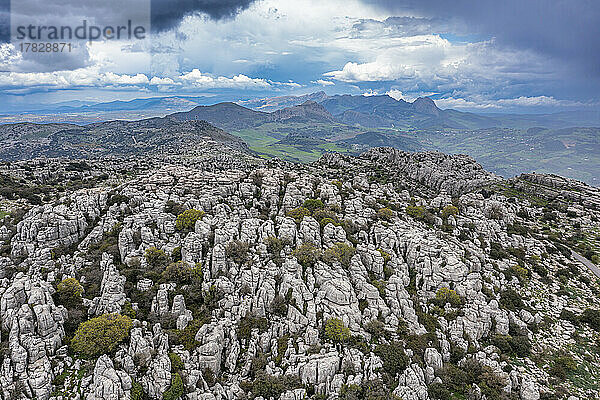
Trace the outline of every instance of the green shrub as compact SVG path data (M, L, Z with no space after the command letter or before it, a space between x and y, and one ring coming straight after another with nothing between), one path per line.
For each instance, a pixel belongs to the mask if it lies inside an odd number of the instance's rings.
M310 216L311 214L310 210L304 207L299 207L294 209L287 212L286 214L287 216L293 218L298 224L302 221L305 216Z
M86 357L94 357L105 353L109 353L115 349L117 345L128 337L132 322L129 317L118 314L106 314L89 320L80 325L71 341L71 345L76 352Z
M577 364L573 358L569 355L565 354L561 354L554 357L549 373L554 376L562 380L566 379L568 375L572 373L577 370Z
M525 305L519 293L514 290L509 288L504 291L500 293L500 305L507 309L512 311L516 311L524 308Z
M441 215L443 220L447 220L449 217L450 216L454 216L458 215L459 211L458 208L452 205L446 205L442 210Z
M171 259L175 262L181 261L182 259L182 255L181 250L182 250L181 246L178 246L173 249L171 253Z
M312 214L313 218L318 221L321 221L325 219L330 220L332 220L334 225L339 225L339 221L336 212L330 208L325 208L323 209L319 209L315 210ZM321 224L321 226L327 225L325 224Z
M155 247L151 247L145 250L145 258L147 263L151 268L156 269L161 269L166 266L169 261L169 257L165 253L164 251Z
M271 254L275 254L273 255L279 256L280 253L284 246L283 241L274 236L270 236L266 238L265 237L264 242L267 247L267 251Z
M325 227L327 225L331 223L332 224L335 226L339 225L338 224L334 219L328 217L324 217L326 218L321 219L319 223L321 227Z
M483 394L489 399L504 399L503 388L506 384L505 380L499 376L495 375L491 369L474 360L468 360L459 367L450 363L445 364L439 375L443 383L430 386L429 391L430 397L434 399L446 399L465 398L471 385L476 384L481 388Z
M511 276L516 276L520 283L526 282L529 278L530 274L529 270L528 270L520 265L516 264L514 264L506 271L505 275L508 280Z
M520 357L526 357L530 355L531 351L531 344L527 336L523 335L516 335L512 336L508 335L494 335L491 340L492 344L500 349L501 353L506 354L512 355Z
M350 331L348 327L347 328L341 319L335 318L331 318L326 321L324 329L325 333L325 337L335 343L339 343L346 342L350 337Z
M390 221L393 217L393 211L390 209L386 207L379 209L377 213L377 218L381 220L388 221Z
M276 361L275 359L277 365L280 365L284 357L287 350L290 337L289 335L285 335L280 337L277 339L277 354Z
M132 387L130 392L130 396L131 400L143 400L144 396L144 393L143 388L141 384L135 381L132 382Z
M509 253L505 250L504 249L500 243L495 242L491 242L490 245L490 258L497 260L500 260L505 259L509 257Z
M202 372L203 377L207 384L211 387L215 385L217 381L214 372L209 368L205 368Z
M387 285L385 281L373 279L368 281L370 282L369 283L375 287L378 291L380 296L383 298L385 297L385 290Z
M120 194L113 194L109 199L107 202L107 206L111 206L115 204L126 203L128 203L130 199L128 196Z
M401 400L398 396L394 395L384 384L381 380L366 381L360 385L352 384L348 385L346 384L342 385L338 399L343 400Z
M254 398L261 397L268 399L272 398L277 399L281 396L282 393L288 390L293 390L302 386L300 379L296 376L290 376L286 375L280 376L271 376L262 371L258 371L256 378L251 382L245 381L240 384L240 387L247 392L252 392Z
M597 331L600 331L600 312L599 310L587 308L582 314L580 317L580 321L587 324L593 329Z
M202 263L201 262L197 262L193 268L191 270L191 274L192 280L196 285L200 285L202 283L203 279Z
M448 303L453 307L460 307L462 304L462 300L458 294L453 290L445 287L441 287L436 293L436 295L432 302L440 307L444 307Z
M433 333L435 332L439 325L437 318L437 317L434 316L423 312L417 311L417 315L419 323L421 323L425 328L428 332Z
M168 355L171 363L171 371L175 373L176 373L184 369L184 364L180 356L174 352L170 352Z
M250 339L252 330L258 329L260 333L264 332L268 329L269 323L267 319L263 317L259 317L249 314L241 318L238 328L237 335L239 339Z
M336 261L340 263L343 267L347 268L350 266L351 258L355 255L356 251L353 247L345 243L338 242L324 252L323 256L323 260L326 262L331 263Z
M309 210L311 213L318 209L320 209L324 208L324 203L319 199L308 199L306 200L305 200L302 206L303 207Z
M192 270L185 262L180 261L169 264L162 273L162 278L167 282L175 282L181 284L187 284L192 282Z
M495 334L491 339L491 343L499 349L502 354L510 354L512 353L512 349L509 341L511 337L509 335L505 335Z
M383 322L380 321L376 319L374 319L370 321L364 326L365 331L372 335L373 338L377 340L386 336L385 326L384 326Z
M186 350L191 351L195 348L201 344L194 339L198 331L203 324L203 321L200 319L193 319L184 329L175 331L178 340L181 345L183 345Z
M309 242L304 242L304 243L292 251L292 255L298 260L298 263L305 267L310 267L314 266L321 256L321 250L313 244Z
M57 289L57 296L58 302L68 308L74 307L80 305L82 301L83 288L77 279L73 278L68 278L63 280L58 284Z
M375 349L375 354L381 358L383 362L383 370L389 373L394 377L405 370L408 364L409 360L403 349L404 346L398 342L394 342L390 344L384 344L378 345Z
M277 295L271 302L269 308L272 313L281 316L286 316L287 314L288 306L284 297L280 295Z
M512 350L513 354L519 357L526 357L530 355L531 351L531 344L527 336L523 335L519 335L517 336L511 336L509 340L510 346Z
M430 212L423 206L418 206L410 205L406 207L406 214L412 217L413 219L421 221L427 224L432 225L435 221L435 216Z
M127 316L132 319L135 319L137 315L136 311L133 308L131 302L127 301L126 301L123 306L121 312L121 314Z
M445 400L453 398L451 393L446 387L443 383L434 382L427 388L429 396L432 399L441 400Z
M163 400L178 400L183 396L184 392L184 387L183 382L181 377L178 373L172 374L170 387L163 393Z
M426 211L425 207L423 206L416 206L410 205L406 207L406 214L416 219L422 219Z
M241 264L247 261L249 257L248 256L249 246L247 243L237 240L227 243L225 248L225 252L226 256L234 260L236 263Z
M578 324L579 322L579 317L573 312L569 310L565 309L563 309L560 315L560 319L568 321L572 323L573 324Z
M185 232L194 230L195 225L197 221L203 219L201 218L205 215L204 211L193 209L189 209L178 215L176 219L176 229L179 231L183 231Z

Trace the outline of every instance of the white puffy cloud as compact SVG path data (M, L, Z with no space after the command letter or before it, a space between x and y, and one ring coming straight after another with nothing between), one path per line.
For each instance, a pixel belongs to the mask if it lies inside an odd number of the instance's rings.
M593 106L595 103L586 103L578 101L559 99L549 96L540 95L542 96L522 96L514 98L494 99L487 99L479 96L475 99L468 99L451 97L435 99L436 104L442 109L446 109L450 108L457 109L481 111L500 111L514 108L516 109L544 107L578 107Z
M401 90L396 89L392 89L385 93L388 95L388 96L393 98L396 100L400 100L404 99L404 95Z
M335 82L327 80L319 79L315 81L311 81L311 83L318 85L325 86L334 86L335 84Z
M119 75L111 72L107 72L100 77L101 81L105 82L106 84L113 85L145 85L150 82L147 76L139 73L135 75L131 75L123 74Z
M296 82L279 82L258 78L253 78L240 74L231 77L219 76L203 73L197 69L172 77L150 77L141 73L133 75L125 74L118 74L111 72L99 72L97 68L83 68L71 71L65 71L30 73L20 73L14 72L0 73L0 88L12 89L25 88L68 89L86 87L106 88L131 87L144 87L155 86L160 87L163 91L175 87L189 90L196 89L230 89L251 90L274 89L280 87L302 87Z
M168 86L177 85L181 83L176 83L173 79L169 78L164 78L154 76L156 77L152 77L150 81L150 85L157 86Z

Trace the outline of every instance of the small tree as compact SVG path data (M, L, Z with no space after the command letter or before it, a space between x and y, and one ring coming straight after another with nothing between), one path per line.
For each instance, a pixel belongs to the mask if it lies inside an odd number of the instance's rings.
M392 342L394 343L378 345L375 350L375 354L381 358L383 362L383 369L394 377L405 370L408 364L409 360L408 356L405 353L401 344L397 342Z
M80 325L71 341L71 345L76 352L86 357L95 357L113 351L117 345L128 337L132 322L129 317L118 314L105 314L89 320Z
M176 221L176 229L179 231L183 231L185 232L193 230L197 221L201 219L205 215L204 211L193 209L189 209L178 215Z
M341 319L335 318L331 318L326 321L325 326L325 334L326 338L336 343L342 343L347 341L350 337L350 331L348 327L347 328Z

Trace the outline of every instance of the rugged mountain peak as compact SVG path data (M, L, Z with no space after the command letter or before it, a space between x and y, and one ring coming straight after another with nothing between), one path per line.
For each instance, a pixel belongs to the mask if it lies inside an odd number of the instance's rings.
M299 122L335 122L335 119L324 106L312 100L308 100L301 104L270 113L274 121L289 121L291 120Z
M441 110L437 107L435 103L431 98L427 97L418 97L412 104L415 111L420 113L434 115L439 117Z

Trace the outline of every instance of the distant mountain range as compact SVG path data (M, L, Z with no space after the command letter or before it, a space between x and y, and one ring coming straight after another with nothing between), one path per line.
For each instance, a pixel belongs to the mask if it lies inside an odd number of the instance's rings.
M197 97L176 96L147 98L91 104L86 102L65 102L53 105L43 105L31 106L26 109L0 109L0 123L29 122L58 122L84 124L118 119L135 120L159 116L163 117L173 113L188 112L198 106L211 107L216 114L222 109L229 113L233 104L265 114L252 114L240 108L237 119L251 117L257 120L256 125L269 119L266 114L289 109L307 102L313 102L322 105L331 115L335 121L343 124L371 128L414 129L479 129L495 127L506 127L522 129L538 126L554 129L576 126L589 127L600 126L600 111L575 111L550 114L488 114L464 112L450 109L443 110L437 107L434 100L426 97L416 99L413 103L402 100L397 100L387 95L366 96L358 95L338 95L330 96L323 91L299 96L285 96L230 102L219 102L219 97ZM250 125L248 120L235 127ZM296 112L301 110L289 111L296 117Z
M310 100L308 100L301 104L289 107L270 112L265 112L253 110L234 103L221 103L209 106L198 106L187 112L182 112L171 114L172 117L178 120L204 120L220 128L231 131L256 127L268 123L338 123L335 117L322 105Z
M440 109L431 98L423 97L411 102L396 100L386 95L378 96L328 95L322 92L301 96L287 96L240 102L222 102L210 105L197 105L208 98L168 97L96 104L65 104L54 114L24 114L26 121L73 122L78 124L54 123L44 125L27 123L0 126L0 159L8 160L28 158L34 155L59 156L83 155L87 156L148 154L159 149L192 148L201 140L211 140L265 157L275 157L295 161L312 162L327 152L356 154L374 147L393 147L404 151L438 150L448 153L460 153L472 155L488 169L504 176L534 171L555 173L574 178L596 185L600 184L600 127L600 115L596 112L570 112L542 115L500 114L480 114ZM129 121L93 122L107 119L125 119ZM162 117L148 117L158 114Z

